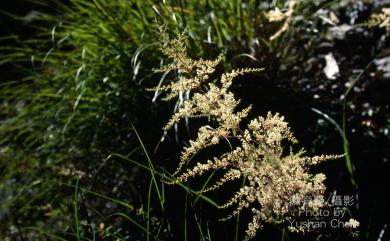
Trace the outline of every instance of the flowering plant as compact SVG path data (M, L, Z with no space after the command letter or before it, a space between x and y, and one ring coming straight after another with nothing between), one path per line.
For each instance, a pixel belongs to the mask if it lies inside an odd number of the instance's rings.
M191 178L202 175L211 170L224 170L224 175L212 185L201 191L208 192L219 188L229 181L240 179L245 179L245 183L221 208L235 207L228 219L244 209L249 208L253 214L252 222L250 222L246 231L246 240L253 238L263 223L281 223L298 215L304 209L318 210L326 205L323 198L325 187L323 183L325 179L325 174L310 174L308 171L311 166L323 161L340 158L344 155L323 155L311 157L306 156L303 149L295 153L289 145L297 142L286 121L277 113L255 118L246 125L242 122L250 112L251 106L240 110L238 107L240 102L229 89L234 78L240 75L261 71L261 69L238 69L222 74L218 82L211 81L210 76L221 61L222 55L214 60L193 60L187 56L183 35L179 35L177 39L171 39L163 32L163 45L161 49L165 56L173 60L172 64L163 67L155 71L165 73L176 70L180 75L179 80L154 89L169 92L166 99L172 99L186 92L188 99L182 102L165 127L166 131L180 122L183 118L207 118L212 124L199 127L197 139L190 141L188 146L183 149L177 170L174 174L179 182L186 182ZM205 162L197 162L192 168L184 168L191 158L200 151L223 142L229 143L230 151ZM308 203L302 201L308 196L316 196L316 199ZM232 145L233 140L238 145ZM295 201L291 202L292 197Z

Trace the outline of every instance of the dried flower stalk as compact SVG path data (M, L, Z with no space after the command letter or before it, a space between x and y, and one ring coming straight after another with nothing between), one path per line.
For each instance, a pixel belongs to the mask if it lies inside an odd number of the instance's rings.
M295 6L296 6L297 2L296 0L289 0L288 3L288 10L284 13L283 13L277 8L274 10L269 11L266 15L268 21L272 22L284 20L282 27L270 37L271 41L276 39L277 38L286 31L287 31L293 19L293 15Z

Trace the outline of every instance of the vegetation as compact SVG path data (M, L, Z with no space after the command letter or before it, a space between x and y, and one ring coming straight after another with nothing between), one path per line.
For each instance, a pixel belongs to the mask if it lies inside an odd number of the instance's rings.
M360 222L360 234L354 233L360 240L386 239L386 212L389 200L382 188L388 182L389 130L389 62L388 11L380 3L361 1L251 1L215 1L91 0L19 2L27 6L27 12L2 11L2 17L14 29L2 24L6 32L1 38L0 59L2 78L0 85L0 238L11 240L242 240L251 215L243 211L233 219L220 222L228 213L218 209L234 192L217 191L210 193L203 193L222 173L212 172L190 183L182 183L187 175L175 173L183 146L189 151L188 140L194 137L205 120L184 118L185 123L172 126L174 131L162 130L170 116L188 117L180 114L186 100L191 100L194 93L165 85L170 80L179 84L183 77L193 79L195 69L183 75L183 69L168 64L160 49L173 41L162 38L158 28L164 25L168 35L175 36L180 32L185 36L170 51L175 55L185 48L188 61L207 73L208 82L216 84L217 77L227 73L242 73L246 69L263 68L260 72L241 76L228 88L242 101L233 107L253 106L248 117L265 116L268 111L282 113L309 154L320 153L346 154L342 159L317 165L313 171L327 174L325 197L336 194L353 196L355 204L344 209ZM254 239L316 239L343 240L356 238L348 230L328 229L303 235L287 232L288 223L265 226ZM226 145L211 151L199 152L195 159L206 160L226 152ZM172 96L180 95L174 106L158 100L163 90L172 90ZM244 183L224 184L224 190L235 190L250 184ZM276 119L284 126L284 120L270 116L255 123ZM211 119L211 126L229 124ZM192 113L207 116L204 112ZM154 92L146 90L156 87ZM232 141L234 147L240 143Z
M277 114L273 115L269 112L265 118L259 117L252 119L245 128L243 123L250 111L250 106L240 111L236 110L240 101L235 99L234 94L229 91L235 77L248 73L260 71L262 69L238 69L222 75L217 83L208 83L211 75L222 58L211 61L200 60L194 61L187 57L182 35L174 40L165 37L162 49L164 54L174 60L174 64L161 68L163 72L177 71L182 74L177 82L157 88L156 92L160 89L171 92L167 98L177 97L182 93L189 92L189 98L181 104L164 129L168 130L184 118L205 118L209 120L208 124L200 127L197 138L184 148L176 173L180 173L182 168L200 152L216 145L225 143L231 149L218 157L210 158L206 163L198 162L194 167L189 168L178 176L178 182L186 182L190 178L202 175L213 170L225 170L223 176L213 185L199 191L203 193L221 188L227 182L239 179L244 181L242 187L220 208L228 208L236 204L236 208L228 218L239 214L243 210L250 207L253 218L246 231L245 241L256 236L256 232L264 222L275 223L282 223L297 216L300 210L317 211L327 205L323 196L325 189L323 182L325 178L324 174L309 175L307 169L311 166L323 161L341 158L343 156L331 155L316 156L311 158L304 156L304 149L295 154L291 148L288 154L284 154L284 142L296 143L297 141L284 119ZM305 204L305 197L317 196ZM291 230L305 231L291 226ZM297 201L291 202L293 195ZM238 145L231 144L238 141ZM256 203L260 207L255 209Z

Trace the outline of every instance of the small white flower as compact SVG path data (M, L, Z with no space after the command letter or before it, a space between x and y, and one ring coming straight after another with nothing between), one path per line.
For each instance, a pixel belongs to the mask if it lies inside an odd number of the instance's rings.
M266 13L266 18L267 18L269 22L273 22L280 21L286 18L285 14L282 13L278 7L277 6L274 10L270 10L270 11Z
M326 65L323 71L328 79L335 79L340 75L339 71L339 67L336 60L335 59L332 53L330 53L325 56Z
M345 227L355 229L359 227L360 225L360 223L356 220L351 218L350 220L345 223Z

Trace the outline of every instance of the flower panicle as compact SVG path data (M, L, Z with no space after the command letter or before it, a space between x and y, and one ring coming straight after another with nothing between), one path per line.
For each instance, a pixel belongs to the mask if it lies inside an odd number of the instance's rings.
M312 175L308 171L311 166L324 161L340 158L344 155L321 155L307 158L303 149L294 153L291 145L297 143L296 139L284 117L277 113L268 112L264 118L260 116L248 121L243 122L250 112L251 107L239 108L240 100L236 98L230 89L233 79L241 75L261 71L261 69L238 69L222 74L218 81L210 81L210 75L223 58L219 56L215 61L199 60L191 60L186 54L181 34L176 40L165 39L165 43L162 48L164 54L173 60L174 64L164 68L164 71L176 70L181 76L176 81L161 88L168 92L169 99L176 97L182 92L190 92L189 98L181 103L164 128L166 131L185 118L204 118L210 121L211 125L204 125L199 128L197 137L193 140L183 149L178 166L174 174L179 182L188 182L190 178L195 178L211 171L218 170L224 173L215 183L200 192L208 192L224 187L224 183L245 178L245 185L236 192L221 208L235 208L228 218L240 213L243 209L249 209L252 213L253 219L248 226L245 240L252 239L264 223L280 223L292 218L297 215L297 210L301 210L304 204L291 202L292 197L303 199L308 196L323 196L325 191L325 175L321 174ZM194 158L201 151L223 143L228 143L231 149L227 152L204 162L199 161L191 168L184 169L188 162ZM327 204L323 202L317 202L309 207L315 211ZM290 148L290 152L286 153L286 148Z

